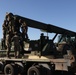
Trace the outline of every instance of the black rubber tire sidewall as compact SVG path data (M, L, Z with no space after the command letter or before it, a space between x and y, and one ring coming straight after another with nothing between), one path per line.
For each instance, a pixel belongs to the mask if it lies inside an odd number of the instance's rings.
M8 64L4 67L4 74L6 75L14 75L14 69L12 65ZM11 71L11 73L9 74L7 72L8 67Z
M34 72L38 75L40 75L39 69L37 67L33 66L29 68L27 72L27 75L31 75L31 72L34 71L36 71Z

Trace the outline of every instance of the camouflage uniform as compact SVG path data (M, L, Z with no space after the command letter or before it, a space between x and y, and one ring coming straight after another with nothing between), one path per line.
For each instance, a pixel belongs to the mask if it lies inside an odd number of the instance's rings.
M20 52L21 54L19 55L24 55L24 42L22 36L20 36Z
M7 29L8 25L6 20L4 20L4 22L2 26L3 30L3 41L2 41L4 49L6 49L5 41L6 39Z
M14 21L13 14L8 14L8 20L7 18L8 22L8 30L12 32L13 35L14 31Z
M25 22L24 21L21 27L22 31L22 35L23 39L25 39L25 35L27 40L28 39L28 35L27 34L28 28Z
M11 39L10 32L8 32L6 36L6 40L7 52L7 57L9 57L9 55L11 48Z
M14 17L14 32L20 33L20 31L21 21L20 23L18 17Z
M20 42L19 44L20 39L18 35L17 34L16 32L15 34L12 39L12 40L14 43L15 56L17 58L20 54Z

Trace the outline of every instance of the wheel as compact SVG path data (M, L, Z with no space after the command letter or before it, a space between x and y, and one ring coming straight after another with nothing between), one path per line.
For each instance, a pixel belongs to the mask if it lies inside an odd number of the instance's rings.
M33 66L29 68L27 72L27 75L40 75L40 72L38 68L34 66Z
M0 63L0 71L3 73L4 64L1 62Z
M4 67L4 74L7 75L14 75L14 69L12 65L8 64Z

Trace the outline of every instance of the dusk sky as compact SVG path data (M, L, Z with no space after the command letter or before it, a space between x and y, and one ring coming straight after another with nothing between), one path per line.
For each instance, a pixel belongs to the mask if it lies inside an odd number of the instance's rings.
M5 16L6 12L13 12L11 13L15 14L28 18L42 22L48 24L53 24L53 25L68 29L72 31L76 32L76 0L0 0L0 38L2 38L2 26ZM37 29L29 28L28 30L28 34L30 39L38 39L40 35L41 31ZM49 35L51 35L50 33Z

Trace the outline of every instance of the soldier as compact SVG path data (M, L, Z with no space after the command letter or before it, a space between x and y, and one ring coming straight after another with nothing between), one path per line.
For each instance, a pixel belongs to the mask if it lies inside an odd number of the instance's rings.
M20 44L20 51L21 55L20 53L21 56L24 55L24 42L22 36L20 34L20 42L19 40Z
M10 32L9 30L6 36L6 40L7 52L7 57L9 57L9 55L11 48L11 39Z
M21 26L22 32L22 36L24 40L26 35L26 39L28 39L28 35L27 34L28 28L25 22L23 22Z
M45 44L45 37L43 33L41 33L40 40L41 50L42 50Z
M4 20L4 22L2 26L3 30L3 37L5 40L6 37L6 33L7 29L6 20Z
M12 40L14 43L15 56L15 58L18 58L20 54L20 42L19 44L20 40L20 39L18 35L17 36L17 32L13 33L15 34L12 39Z
M2 26L3 30L3 40L2 41L4 49L6 49L6 47L5 43L7 30L7 24L5 19L4 22Z
M17 19L19 18L15 16L14 19L14 32L20 33L20 27L22 23L21 19Z
M13 34L14 32L14 17L13 19L14 15L11 13L10 12L7 16L8 26L8 30L12 32Z

